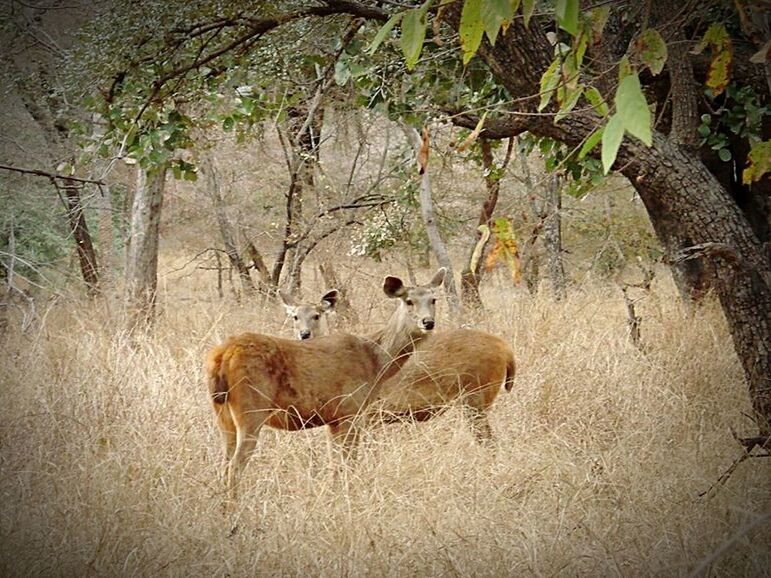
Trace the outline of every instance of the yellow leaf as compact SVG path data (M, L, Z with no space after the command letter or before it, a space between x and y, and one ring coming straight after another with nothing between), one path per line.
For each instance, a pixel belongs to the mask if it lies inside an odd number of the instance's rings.
M463 152L475 142L479 136L483 128L484 123L488 112L485 112L480 119L474 129L460 145L458 145L457 149L459 152Z

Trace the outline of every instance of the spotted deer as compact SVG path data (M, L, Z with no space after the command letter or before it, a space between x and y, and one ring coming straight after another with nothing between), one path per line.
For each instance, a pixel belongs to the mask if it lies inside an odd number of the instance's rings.
M338 289L332 289L324 294L318 303L303 303L297 304L291 296L282 291L278 293L284 306L287 316L292 319L294 331L298 339L303 340L329 334L329 315L333 313L339 297Z
M397 277L389 276L384 279L383 291L390 298L398 300L397 307L384 328L367 337L342 334L299 341L252 333L231 337L208 353L205 368L211 400L223 441L225 458L224 472L230 496L234 498L239 477L255 448L260 429L265 426L291 431L328 425L333 438L341 444L345 454L350 455L358 444L357 417L374 398L381 383L399 370L418 342L427 337L435 324L435 290L443 281L445 269L441 268L426 286L408 287Z

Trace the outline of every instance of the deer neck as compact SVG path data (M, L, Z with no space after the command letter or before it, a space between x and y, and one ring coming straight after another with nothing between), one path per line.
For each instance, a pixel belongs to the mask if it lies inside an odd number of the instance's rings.
M373 345L373 352L380 369L381 379L386 379L396 373L414 350L416 344L425 338L427 334L416 327L414 322L409 316L406 305L401 301L384 328L372 334L369 338Z

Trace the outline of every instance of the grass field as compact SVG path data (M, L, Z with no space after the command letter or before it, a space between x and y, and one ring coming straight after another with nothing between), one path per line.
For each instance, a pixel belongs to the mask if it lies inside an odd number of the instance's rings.
M266 429L246 473L240 502L231 516L221 513L220 446L201 370L204 351L227 335L244 330L289 334L279 307L210 299L165 299L155 332L129 344L116 307L64 301L40 308L41 321L23 334L12 321L2 339L0 406L0 575L7 576L681 576L771 576L771 460L748 460L711 497L699 498L740 453L729 429L749 430L747 390L718 306L713 303L690 315L678 304L673 287L662 278L637 306L643 319L644 353L628 342L623 301L617 287L589 282L571 290L569 301L555 305L545 292L534 298L491 283L482 294L489 312L476 325L510 341L519 365L513 392L500 394L492 415L497 447L492 452L477 446L457 410L419 425L395 425L369 430L357 464L336 476L338 460L323 428L293 434ZM379 294L377 276L354 297L354 304L383 303L360 314L362 333L385 320L389 304ZM445 307L439 326L450 326Z

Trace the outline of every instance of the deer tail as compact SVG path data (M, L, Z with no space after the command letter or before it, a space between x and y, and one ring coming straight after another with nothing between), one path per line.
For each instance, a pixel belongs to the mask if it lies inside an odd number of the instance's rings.
M511 391L513 386L513 382L515 375L515 364L513 352L510 349L508 352L508 357L506 367L506 377L504 386L506 391Z
M225 404L227 400L229 388L223 358L227 350L226 346L218 346L213 349L207 357L206 366L206 372L208 380L209 391L214 404L221 405Z

